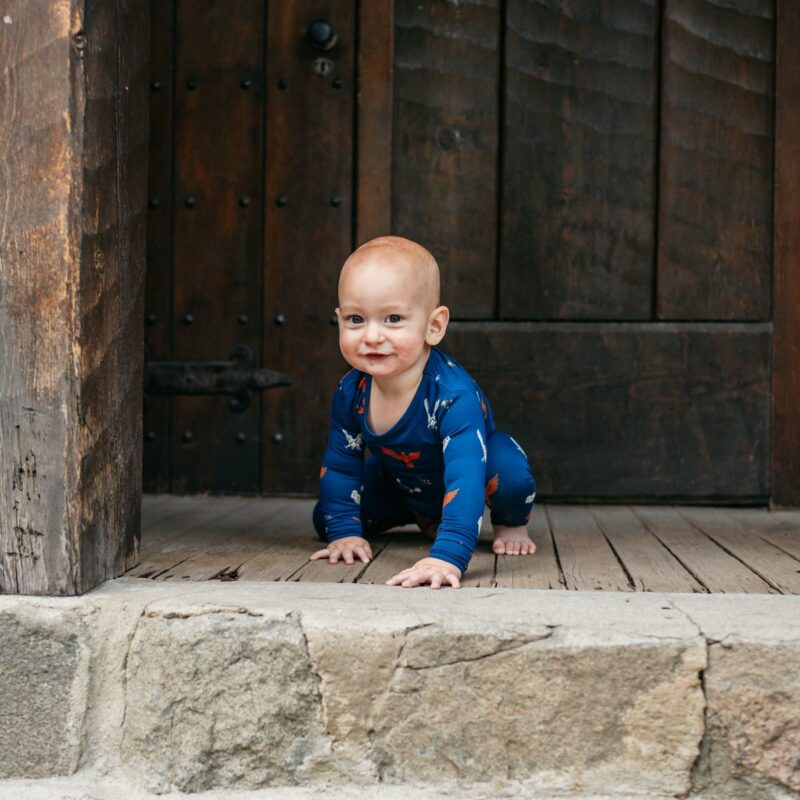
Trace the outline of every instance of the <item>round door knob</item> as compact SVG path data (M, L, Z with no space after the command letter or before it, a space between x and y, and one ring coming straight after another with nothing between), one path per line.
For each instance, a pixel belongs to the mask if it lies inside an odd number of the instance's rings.
M337 36L331 24L327 20L319 18L313 21L309 24L307 32L308 36L314 47L323 50L329 50L337 43Z

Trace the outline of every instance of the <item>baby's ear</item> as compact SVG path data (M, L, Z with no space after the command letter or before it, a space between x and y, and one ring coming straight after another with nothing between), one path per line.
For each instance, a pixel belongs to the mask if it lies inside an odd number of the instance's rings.
M437 345L444 337L449 320L449 309L445 306L438 306L431 314L429 319L428 330L426 337L426 343L430 345Z

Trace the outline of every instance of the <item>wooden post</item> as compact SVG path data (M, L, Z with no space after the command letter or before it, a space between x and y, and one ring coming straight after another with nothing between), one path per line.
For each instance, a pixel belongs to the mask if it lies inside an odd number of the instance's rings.
M375 237L391 233L391 174L392 152L394 31L394 0L360 2L358 57L357 129L356 197L355 247Z
M772 478L771 505L776 508L800 506L800 227L797 222L800 211L800 141L796 135L800 125L800 52L797 48L797 39L800 34L800 8L791 0L778 0L776 26L775 157L773 318L774 322L772 444Z
M0 195L2 210L0 229L0 593L77 595L120 573L137 559L140 514L141 462L142 342L147 156L147 64L149 3L132 0L14 0L4 3L0 25Z

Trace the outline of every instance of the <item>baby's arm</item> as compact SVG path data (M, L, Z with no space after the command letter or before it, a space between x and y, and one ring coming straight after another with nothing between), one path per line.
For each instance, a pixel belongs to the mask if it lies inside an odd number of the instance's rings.
M363 438L353 417L350 393L339 387L334 395L330 413L331 421L326 448L320 472L320 506L323 516L327 545L310 556L311 561L327 557L330 563L337 563L341 557L346 564L353 564L355 555L366 563L373 557L368 541L363 538L360 514L360 493L362 489L364 447Z
M430 583L433 589L448 583L457 589L477 542L485 504L484 483L486 456L486 433L483 411L478 401L466 393L457 397L440 420L439 427L443 442L444 477L445 491L441 521L429 557L420 560L410 568L399 573L386 582L390 585L415 586Z

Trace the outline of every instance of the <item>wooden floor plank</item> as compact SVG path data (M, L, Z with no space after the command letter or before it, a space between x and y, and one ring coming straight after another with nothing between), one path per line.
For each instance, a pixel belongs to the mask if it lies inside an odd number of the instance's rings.
M487 508L479 542L462 582L463 586L497 586L524 588L638 591L800 593L800 512L769 512L765 509L646 506L557 506L538 506L529 526L538 551L534 556L495 556L491 549L492 531ZM309 562L308 556L322 545L313 529L311 515L315 501L305 499L152 495L143 497L142 561L125 575L166 580L205 580L221 575L246 580L282 580L380 583L428 554L431 543L414 525L372 537L374 560L369 564L331 565L324 561Z
M771 586L691 525L675 508L667 506L635 506L634 512L648 528L701 583L712 593L778 593Z
M536 546L534 555L516 556L497 555L496 585L500 587L536 589L564 589L553 546L552 536L545 506L535 506L528 527L530 537Z
M596 523L604 533L631 577L636 591L675 592L706 592L705 587L695 579L649 530L628 506L603 506L597 505L588 507Z
M743 525L748 527L752 534L770 543L798 561L800 561L800 511L770 511L766 509L737 509L737 514Z
M551 505L546 508L555 542L555 546L567 588L577 590L634 591L627 576L617 560L602 531L598 528L590 511L586 507Z
M183 580L207 580L223 575L228 579L236 579L240 565L263 551L266 546L275 542L277 523L282 516L292 512L294 506L291 500L252 500L216 522L195 545L194 553L176 564L174 568L158 576L162 580L178 579Z
M786 594L800 594L800 575L797 571L799 565L778 548L754 535L750 527L744 524L736 509L722 510L715 508L701 508L682 508L680 513L726 550L741 561L779 592Z

